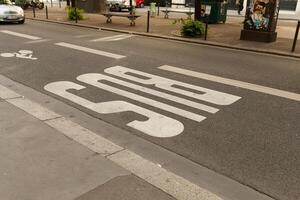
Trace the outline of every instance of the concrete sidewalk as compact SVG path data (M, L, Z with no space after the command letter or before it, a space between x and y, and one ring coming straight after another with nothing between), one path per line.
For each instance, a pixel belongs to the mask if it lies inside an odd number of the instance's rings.
M160 15L150 19L150 34L187 40L191 42L218 45L231 48L229 47L240 49L257 51L294 56L296 57L300 57L300 37L298 37L298 45L294 53L291 52L292 45L295 33L297 22L293 20L279 20L277 28L278 38L276 42L270 43L264 43L248 41L242 41L239 39L241 30L243 27L243 17L237 16L234 11L229 11L233 14L227 18L226 24L211 24L209 25L207 42L202 38L182 38L180 35L180 23L174 24L174 20L182 18L186 18L186 14L170 14L169 19L164 19L163 13L160 11ZM106 18L99 14L84 14L85 19L78 22L78 24L102 28L105 28L130 32L146 33L147 27L147 18L146 13L147 9L137 9L136 13L142 15L142 16L136 20L136 26L130 26L129 20L127 18L113 17L111 25L106 23ZM49 20L54 21L76 23L68 21L65 9L64 8L54 7L48 9ZM36 19L45 20L46 17L45 10L36 10ZM32 10L26 10L26 16L29 18L33 18Z
M12 200L95 200L103 199L108 200L138 200L142 199L147 200L175 200L175 198L155 187L104 157L94 152L74 141L48 125L45 121L36 118L24 111L14 105L17 102L26 101L26 98L21 97L10 91L5 89L0 84L0 183L0 195L1 199ZM47 112L47 115L43 115L45 119L54 113ZM34 110L34 106L30 109Z

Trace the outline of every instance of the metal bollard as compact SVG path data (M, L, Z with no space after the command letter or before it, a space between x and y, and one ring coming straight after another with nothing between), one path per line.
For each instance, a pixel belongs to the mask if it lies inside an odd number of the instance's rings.
M78 17L77 12L77 8L75 6L74 10L75 8L75 23L78 23Z
M33 8L33 17L35 18L36 17L35 10L35 6L31 7Z
M205 15L205 35L204 39L207 40L207 36L208 24L208 15Z
M159 16L160 8L160 3L158 3L157 8L158 8L157 12L157 16Z
M47 4L45 8L46 12L46 19L48 19L48 11Z
M59 0L59 8L61 8L61 0Z
M50 2L51 4L51 9L53 6L53 1L51 0Z
M147 14L147 32L149 32L149 28L150 16L150 11L148 9Z
M300 21L299 20L297 26L294 39L292 49L291 51L294 52L295 50L298 37L299 29L300 25Z

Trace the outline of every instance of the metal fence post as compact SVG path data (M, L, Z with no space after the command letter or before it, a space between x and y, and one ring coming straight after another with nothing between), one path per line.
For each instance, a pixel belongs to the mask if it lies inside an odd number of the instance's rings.
M46 19L48 19L48 11L47 4L45 9L46 11Z
M296 45L298 37L299 29L300 25L300 21L299 20L297 26L294 39L292 49L291 51L294 52L295 50Z
M160 3L157 4L158 11L157 12L157 16L159 16L160 8Z
M59 0L59 8L61 8L61 0Z
M149 32L149 28L150 16L150 11L148 9L147 14L147 32Z
M35 10L35 6L31 7L33 8L33 17L35 18L36 17Z
M51 9L53 6L53 2L54 1L50 0L51 5Z
M207 40L207 35L208 25L208 21L209 15L205 14L205 35L204 39Z
M74 10L75 8L75 23L78 23L78 17L77 12L77 8L75 6Z

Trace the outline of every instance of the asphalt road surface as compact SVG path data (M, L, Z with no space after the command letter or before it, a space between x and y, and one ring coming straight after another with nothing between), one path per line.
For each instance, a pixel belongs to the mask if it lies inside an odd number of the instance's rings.
M276 199L285 200L300 200L300 61L296 59L184 43L89 29L31 21L27 21L24 25L0 25L0 73L14 80L69 104L95 117L163 147L190 160L251 187Z

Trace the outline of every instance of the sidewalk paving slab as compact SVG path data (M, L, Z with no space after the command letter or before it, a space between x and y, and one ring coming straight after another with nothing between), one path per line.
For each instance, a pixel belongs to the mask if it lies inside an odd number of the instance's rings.
M129 175L131 173L120 167L103 157L93 152L64 136L35 118L6 102L0 102L0 193L1 199L12 200L71 200L105 183L110 180L119 176Z

